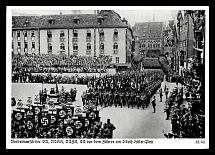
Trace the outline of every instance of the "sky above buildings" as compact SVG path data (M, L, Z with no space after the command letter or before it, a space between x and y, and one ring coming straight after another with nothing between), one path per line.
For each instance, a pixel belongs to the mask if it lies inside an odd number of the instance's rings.
M29 7L16 7L12 8L12 15L29 15L27 14L34 15L41 15L58 14L62 13L63 14L91 14L95 13L95 10L103 10L108 9L116 11L122 18L125 17L125 20L126 18L132 27L135 23L141 22L156 21L154 22L161 21L165 21L172 20L175 15L177 11L177 10L173 8L153 7L154 8L148 7L113 7L115 6L109 7L90 7L92 6L86 7L61 7L63 6L55 7L42 7L44 6L38 7L34 6L33 8Z

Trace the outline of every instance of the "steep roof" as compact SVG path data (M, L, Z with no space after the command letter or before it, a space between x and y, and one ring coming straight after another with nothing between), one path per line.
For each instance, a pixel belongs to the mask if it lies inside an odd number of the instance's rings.
M12 20L14 23L12 24L14 24L13 28L26 28L26 29L31 28L38 28L39 24L39 22L41 18L40 16L12 16ZM28 26L27 27L25 26L25 22L28 22Z
M53 28L87 28L91 28L98 27L97 18L98 15L99 15L103 17L103 23L99 26L100 28L113 27L124 27L128 27L128 25L122 22L119 15L114 12L115 11L108 10L108 15L104 15L103 13L105 12L101 11L99 13L97 16L96 14L68 14L52 15L32 16L14 16L12 17L12 21L14 21L14 25L13 28L21 28L26 29L30 28L39 27L40 29ZM26 27L24 25L25 21L29 21L29 25ZM54 20L54 24L50 24L48 20ZM79 24L75 23L75 20L79 20Z

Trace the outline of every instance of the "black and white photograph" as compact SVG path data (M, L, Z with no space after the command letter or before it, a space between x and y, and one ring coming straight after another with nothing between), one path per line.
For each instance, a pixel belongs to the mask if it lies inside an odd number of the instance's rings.
M7 35L6 66L6 149L28 149L32 148L41 149L47 148L56 149L63 148L75 149L79 148L84 149L109 149L113 148L126 149L142 149L155 148L164 149L168 148L177 149L189 148L202 149L209 149L209 32L209 7L205 6L191 7L165 6L128 6L124 7L116 6L31 6L7 6L6 30Z

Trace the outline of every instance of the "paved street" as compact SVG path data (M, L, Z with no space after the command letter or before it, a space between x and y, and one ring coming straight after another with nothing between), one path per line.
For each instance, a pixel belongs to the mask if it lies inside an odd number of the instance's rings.
M116 126L116 130L114 132L114 138L165 138L162 131L167 132L171 132L171 127L170 120L166 120L166 115L163 111L164 108L165 96L163 96L163 102L159 102L159 95L160 94L156 93L156 113L152 113L153 111L151 104L145 109L137 109L136 107L132 108L122 107L124 108L118 107L106 107L106 108L98 106L98 108L100 111L101 121L106 123L107 118L110 118L112 123ZM24 104L25 104L29 96L31 96L33 100L35 96L41 90L42 84L26 83L12 83L12 90L11 94L17 99L15 100L22 99ZM76 100L73 104L75 106L79 105L82 106L81 95L87 88L85 85L61 84L58 84L59 91L63 85L68 92L71 88L75 88L78 90ZM176 87L175 83L162 82L161 88L163 89L165 85L169 88L170 92L175 85ZM43 84L43 88L50 90L53 86L55 89L55 84ZM15 107L11 108L14 109Z

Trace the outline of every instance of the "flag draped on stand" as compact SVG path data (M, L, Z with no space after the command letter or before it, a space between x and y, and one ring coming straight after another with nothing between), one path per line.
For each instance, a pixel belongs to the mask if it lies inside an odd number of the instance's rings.
M56 81L56 94L60 93L59 92L58 85Z

